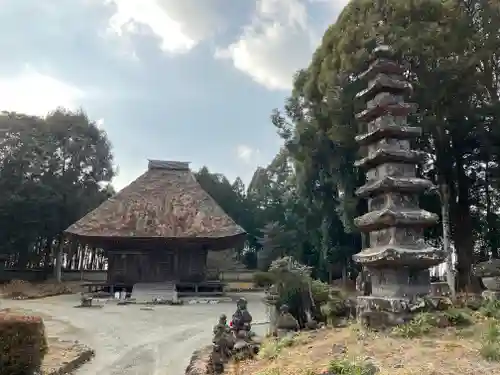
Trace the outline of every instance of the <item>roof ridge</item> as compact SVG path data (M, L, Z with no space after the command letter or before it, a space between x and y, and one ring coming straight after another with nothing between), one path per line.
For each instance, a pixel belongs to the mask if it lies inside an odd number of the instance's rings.
M148 170L156 169L173 170L190 170L189 166L190 162L175 161L157 160L153 159L148 159Z

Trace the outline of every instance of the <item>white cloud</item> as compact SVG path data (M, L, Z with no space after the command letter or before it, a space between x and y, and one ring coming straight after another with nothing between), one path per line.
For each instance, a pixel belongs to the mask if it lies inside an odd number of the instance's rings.
M257 82L272 90L287 90L291 88L293 74L299 69L306 66L314 47L315 40L308 24L307 0L258 0L255 15L250 25L246 26L239 40L227 47L216 52L216 57L231 59L236 68L248 74Z
M194 47L196 41L189 37L179 22L171 18L167 12L162 8L158 1L154 0L109 0L115 3L116 7L116 12L110 20L110 28L121 36L125 32L133 32L137 31L137 24L141 24L149 26L154 34L158 35L162 40L161 48L166 51L171 52L185 52Z
M79 106L79 102L84 96L84 92L73 86L47 75L42 74L27 66L20 74L8 77L0 77L0 110L13 111L34 115L44 116L50 111L60 107L64 107L70 109L77 109Z
M116 11L110 20L110 30L121 36L132 33L141 33L144 29L140 26L146 26L150 28L151 32L161 39L161 49L166 52L173 53L184 53L189 51L201 41L211 36L225 27L228 23L217 8L218 0L127 0L104 0L109 3L113 3L116 7Z
M237 157L247 164L255 164L258 162L259 154L260 154L259 150L251 148L251 147L241 144L243 145L238 145L236 148Z

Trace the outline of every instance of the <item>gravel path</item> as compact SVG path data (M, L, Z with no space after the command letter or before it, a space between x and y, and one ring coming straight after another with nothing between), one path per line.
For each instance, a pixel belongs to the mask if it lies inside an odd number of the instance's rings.
M77 371L76 375L182 375L193 351L210 343L213 327L217 322L219 314L225 313L229 318L235 310L235 303L203 304L176 306L157 306L150 310L142 310L140 305L119 306L113 303L108 303L101 309L74 308L79 302L79 296L73 295L36 300L19 301L9 300L1 300L2 307L19 308L35 311L44 317L48 335L61 337L62 339L77 340L95 349L97 357ZM265 308L261 301L261 294L245 294L255 322L265 321ZM256 333L264 333L266 325L255 325Z

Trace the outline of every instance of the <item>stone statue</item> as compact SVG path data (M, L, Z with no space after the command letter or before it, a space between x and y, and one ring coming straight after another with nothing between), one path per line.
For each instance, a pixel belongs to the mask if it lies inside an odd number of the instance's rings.
M232 328L235 332L239 332L241 330L249 332L251 328L252 317L250 313L248 312L247 307L247 302L245 298L240 298L237 302L237 308L234 314L233 313L231 324Z
M224 334L226 330L229 330L229 327L227 325L227 318L225 314L221 314L219 318L218 324L214 326L213 331L214 335L216 335L224 332Z
M214 335L212 340L214 345L216 345L220 348L220 352L223 357L229 358L232 349L234 345L234 338L230 329L227 325L227 318L225 314L222 314L219 318L218 324L214 326L213 331Z
M298 322L289 311L289 307L286 305L282 305L280 309L280 314L277 320L276 327L277 329L278 337L285 335L290 332L299 331L300 327Z

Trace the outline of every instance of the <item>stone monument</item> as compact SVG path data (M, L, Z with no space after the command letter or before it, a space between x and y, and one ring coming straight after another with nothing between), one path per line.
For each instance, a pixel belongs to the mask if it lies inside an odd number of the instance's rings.
M267 335L272 336L277 336L277 329L276 325L279 314L277 307L278 302L279 298L276 286L273 285L267 290L263 301L266 307L266 314L269 321L269 327L268 325Z
M357 120L367 123L366 133L356 136L356 141L367 149L366 156L356 162L356 166L366 168L366 183L356 191L357 196L368 199L368 212L355 219L355 223L361 231L369 233L369 246L352 258L362 265L370 275L371 287L371 295L357 297L357 317L363 323L371 326L400 324L411 318L411 307L416 298L429 293L430 281L428 268L441 263L445 256L444 252L427 245L424 240L423 231L426 226L434 225L438 219L437 215L419 208L418 193L434 187L430 181L416 177L416 165L424 159L425 154L411 149L410 140L421 135L421 128L407 126L407 116L416 109L416 105L406 103L404 97L412 93L412 87L404 78L405 69L394 61L391 48L387 46L380 46L374 49L369 67L359 78L368 82L367 88L355 96L367 102L366 109L356 115Z
M231 323L231 327L236 333L240 331L250 332L251 328L252 317L247 308L247 302L245 298L239 298L237 302L237 308L235 312L232 317Z
M218 346L220 348L220 352L225 358L229 358L234 345L234 337L231 330L227 324L227 319L226 315L222 314L219 318L218 324L214 326L213 331L214 336L212 341L214 345Z

